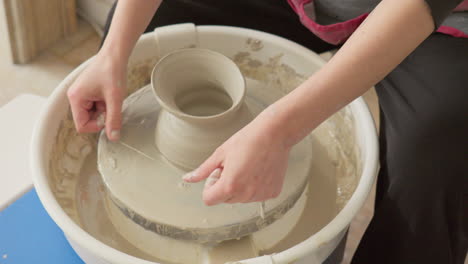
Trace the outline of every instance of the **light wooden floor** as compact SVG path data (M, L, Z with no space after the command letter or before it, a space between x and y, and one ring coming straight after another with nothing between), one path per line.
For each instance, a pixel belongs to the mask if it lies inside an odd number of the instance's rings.
M42 54L30 64L22 65L15 65L11 63L9 52L8 36L4 22L3 16L3 12L0 12L0 58L0 83L2 84L0 88L0 106L6 103L19 94L24 93L31 93L43 96L48 96L57 85L75 68L84 61L93 55L97 51L100 41L99 37L88 23L80 21L78 32L69 38L58 43L53 47Z

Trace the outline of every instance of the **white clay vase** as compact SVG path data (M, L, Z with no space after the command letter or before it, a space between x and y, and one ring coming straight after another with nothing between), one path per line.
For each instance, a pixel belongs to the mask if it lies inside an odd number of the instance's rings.
M157 100L162 107L155 131L155 143L162 155L174 164L188 170L193 170L203 163L222 143L252 120L253 116L244 102L246 92L244 77L235 63L222 54L206 49L191 48L178 50L165 56L155 67L151 77L152 87Z

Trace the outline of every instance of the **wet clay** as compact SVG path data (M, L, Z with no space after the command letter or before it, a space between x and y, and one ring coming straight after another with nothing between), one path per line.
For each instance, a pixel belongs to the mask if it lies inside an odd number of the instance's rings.
M213 247L184 242L159 236L142 229L141 232L147 232L153 240L159 240L158 244L153 244L149 241L142 239L141 244L137 245L131 243L121 235L122 230L116 230L110 219L105 208L105 188L97 171L95 153L90 154L85 161L81 171L77 188L77 212L79 216L79 224L89 233L103 242L119 250L144 259L166 263L182 263L186 264L209 263L223 263L253 257L264 254L270 254L284 250L306 239L319 230L335 216L339 209L336 203L336 180L337 168L331 158L327 154L323 140L313 134L312 138L314 145L314 158L311 171L309 175L310 181L305 198L304 210L293 229L286 234L268 233L273 231L281 232L282 218L257 234L237 240L230 240ZM160 249L149 253L142 249L146 245L148 247ZM269 244L269 241L276 241L275 244ZM278 242L277 237L284 237ZM172 248L176 251L167 250Z
M103 133L100 138L98 157L99 168L110 195L112 206L117 206L125 215L144 228L157 233L178 239L189 240L204 243L241 237L257 230L273 222L284 215L302 194L307 180L311 157L311 146L308 138L291 150L283 189L279 197L265 202L265 218L261 217L258 203L242 204L225 204L209 207L204 205L201 195L203 191L204 183L184 184L182 177L187 171L172 164L160 154L152 142L152 133L157 122L159 108L155 100L151 96L151 86L140 90L128 98L131 104L125 104L124 117L125 122L121 131L121 142L113 143L107 140ZM249 81L249 95L246 99L246 107L250 113L256 115L267 105L271 103L260 99L255 91L262 90L260 86ZM188 136L186 142L181 136L178 140L189 144L193 141Z
M245 106L244 98L246 93L245 82L241 72L234 62L224 55L210 50L192 48L178 50L167 55L158 62L152 73L151 84L155 98L153 105L139 106L140 111L147 112L157 104L161 105L161 110L152 117L159 115L154 132L154 140L150 139L147 143L154 142L159 152L173 164L193 171L212 154L216 148L253 119L251 109ZM140 103L134 101L134 105ZM129 119L135 115L129 115Z
M95 153L90 154L84 162L80 175L76 194L78 222L86 231L101 241L119 250L141 258L162 263L180 263L187 264L210 263L217 264L249 258L265 254L270 254L284 250L306 239L326 225L338 212L336 201L336 167L333 161L326 153L324 142L313 135L312 139L314 144L314 158L311 170L309 174L310 183L307 188L306 195L296 204L305 208L299 210L299 218L293 228L282 228L291 224L282 220L292 218L287 215L264 229L250 236L245 237L239 240L231 240L223 242L215 246L202 246L195 243L185 242L157 235L141 228L140 233L146 233L147 237L138 234L139 240L132 239L132 244L128 240L128 233L124 236L125 230L117 230L110 219L115 211L108 214L105 203L107 202L105 188L97 171ZM295 206L288 214L294 213ZM114 219L125 219L120 216ZM280 233L287 229L286 234Z
M112 201L103 191L104 202L111 225L136 248L146 256L151 255L159 261L169 261L173 263L219 263L253 257L286 249L304 240L331 220L337 211L336 198L336 166L327 154L327 150L322 145L326 143L311 135L309 139L314 142L314 148L311 148L313 159L308 177L310 182L309 186L302 199L293 209L276 222L259 231L241 239L228 241L212 246L177 240L158 235L141 227L135 227L135 223L127 216L123 216L121 211L114 206ZM260 82L248 79L249 92L252 96L247 97L250 101L258 98L256 92L265 91ZM152 96L148 96L149 87L137 91L136 98L130 97L133 105L134 100L140 101L139 105L146 105L140 100L151 101ZM214 216L221 217L235 213L236 207L244 205L230 205L226 204L218 207L219 213ZM141 124L138 113L145 112L138 109L133 109L124 117L129 124ZM180 219L173 219L191 222L198 221L202 224L209 224L210 218L206 219L204 214L198 214L195 210L190 218ZM177 185L176 191L181 195L189 188L199 187L197 199L201 200L202 183L194 185ZM160 199L161 195L166 194L155 193L153 197L154 203L160 202L164 203L166 199ZM146 119L143 127L148 126L146 131L151 131L153 122ZM252 203L252 214L257 214L258 208ZM165 210L174 210L169 203L165 203ZM115 168L122 166L122 171L129 166L116 163ZM323 130L319 128L315 133L319 133ZM269 96L262 95L263 100ZM148 159L149 164L155 162ZM135 144L139 149L142 145ZM126 141L124 135L121 140ZM177 252L184 252L183 256ZM144 137L136 137L143 140ZM136 119L129 118L130 115Z
M180 240L188 240L200 243L210 243L242 237L265 227L280 218L292 207L302 194L306 184L311 158L310 139L306 138L294 146L290 152L286 174L281 194L277 198L266 201L261 211L256 203L230 205L226 204L208 207L202 202L203 183L184 185L181 177L188 172L185 168L192 170L200 165L215 149L236 132L247 124L277 98L281 96L281 92L270 91L270 97L261 93L266 90L259 82L248 80L246 93L244 78L235 64L225 56L209 50L199 49L184 49L165 56L155 67L151 85L137 91L125 100L120 142L110 142L103 132L99 138L98 159L99 169L110 197L109 206L116 207L136 224L149 231ZM232 102L228 110L208 116L204 114L226 101L225 96L230 97ZM128 236L136 236L130 223L124 220L114 222L118 228L128 230ZM201 111L202 115L189 114L184 109ZM208 83L218 83L217 89ZM156 136L153 142L153 130ZM204 97L201 102L199 96ZM152 92L156 95L153 99Z

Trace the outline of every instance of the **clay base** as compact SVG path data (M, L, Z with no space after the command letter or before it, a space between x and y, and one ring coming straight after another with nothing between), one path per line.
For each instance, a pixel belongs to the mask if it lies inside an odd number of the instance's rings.
M265 202L265 218L260 217L259 203L229 205L225 204L209 207L204 205L202 199L203 182L196 184L185 184L181 178L187 171L168 162L158 151L153 142L153 135L160 108L151 94L151 90L148 86L131 95L124 103L124 123L121 133L121 141L117 143L110 142L103 133L99 139L98 164L111 201L126 216L145 229L169 237L203 243L232 239L245 236L267 226L283 216L298 200L306 186L311 160L311 151L310 142L308 138L293 148L291 152L283 190L278 198ZM255 116L272 102L269 98L278 98L278 95L267 95L257 82L249 80L246 105Z

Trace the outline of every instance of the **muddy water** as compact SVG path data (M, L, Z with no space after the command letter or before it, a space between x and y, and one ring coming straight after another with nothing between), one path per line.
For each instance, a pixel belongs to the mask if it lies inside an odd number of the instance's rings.
M324 123L309 136L312 142L312 163L309 175L309 184L306 191L304 208L298 221L293 223L275 223L261 231L237 240L227 241L214 246L206 246L188 242L174 240L142 229L135 235L127 230L116 230L113 223L117 218L112 216L121 212L108 210L105 187L96 168L96 154L93 150L84 161L76 186L76 214L82 228L101 241L119 250L143 259L164 263L196 264L221 263L255 257L264 254L270 254L287 249L306 239L315 233L332 220L341 207L340 202L343 198L338 197L338 193L346 188L339 180L347 171L342 169L353 167L351 160L344 158L343 147L337 139L335 132L340 132L336 123L331 120ZM264 99L269 97L263 94L260 82L248 81L250 89L248 95L253 100L260 98ZM279 234L274 230L285 229L290 230L289 234ZM337 115L337 120L346 123L345 119L341 119ZM280 241L276 241L279 236L283 237ZM347 135L341 135L341 140Z
M336 201L336 180L337 168L332 160L326 154L325 146L317 137L313 135L314 151L314 159L310 176L310 181L307 192L307 199L304 211L297 225L283 240L267 249L259 250L252 236L238 240L226 241L214 247L201 247L197 245L192 246L199 254L198 263L223 263L272 253L284 250L306 239L319 230L333 218L339 210ZM76 200L79 222L86 231L103 242L119 250L140 258L165 263L180 263L195 264L192 258L184 260L179 253L169 257L166 253L162 259L157 253L153 255L145 253L126 240L113 226L106 209L105 202L105 188L96 167L96 155L93 151L85 161L77 185ZM166 244L168 248L178 247L183 248L189 246L188 243L172 240L174 239L160 237Z

